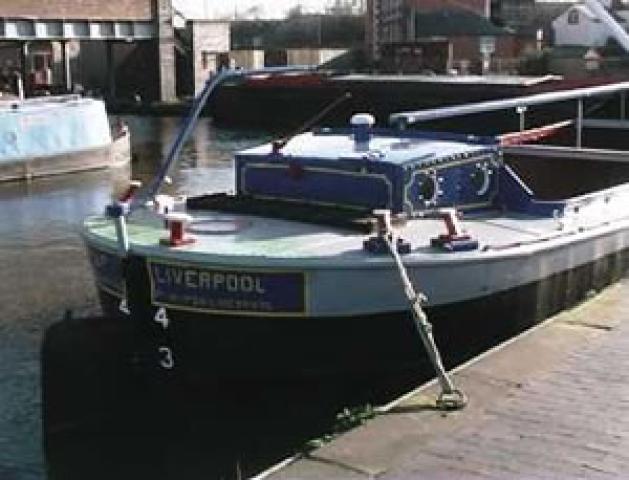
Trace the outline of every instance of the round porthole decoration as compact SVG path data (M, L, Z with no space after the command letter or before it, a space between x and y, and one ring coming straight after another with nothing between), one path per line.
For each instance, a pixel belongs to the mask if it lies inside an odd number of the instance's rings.
M427 206L435 205L439 194L439 190L438 181L435 172L430 172L428 173L422 173L415 175L413 188L415 197L420 205Z
M405 205L405 211L411 212L437 206L439 198L442 194L440 182L442 180L437 176L437 171L432 169L412 172L407 172L404 191Z
M480 197L484 196L488 193L491 186L493 173L494 173L490 166L488 162L485 162L476 164L476 168L474 170L470 175L471 182L476 195Z

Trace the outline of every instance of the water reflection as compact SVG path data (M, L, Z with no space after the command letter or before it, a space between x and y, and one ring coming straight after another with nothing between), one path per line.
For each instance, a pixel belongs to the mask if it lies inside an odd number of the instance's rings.
M85 312L98 310L94 300L95 294L88 270L84 268L83 249L77 234L77 222L85 215L101 210L103 203L111 198L112 193L129 180L129 168L103 172L93 172L69 176L0 185L0 270L2 277L0 284L0 302L2 313L0 319L0 479L37 479L43 476L40 428L39 363L38 354L42 333L47 326L60 318L64 309L69 308Z
M234 152L273 138L274 133L253 130L239 131L214 128L208 118L202 118L197 126L191 139L185 145L176 169L171 173L173 184L164 188L167 193L192 195L216 191L230 190L234 182L232 163ZM141 117L129 117L124 119L129 123L133 135L134 153L134 162L133 171L134 177L143 181L148 181L156 171L156 167L166 158L181 122L180 118L168 117L148 120Z
M0 184L0 296L1 311L0 320L0 480L41 479L45 477L42 449L41 421L42 413L40 382L39 353L44 331L62 319L66 310L73 310L77 316L95 315L100 312L90 272L78 231L81 220L87 215L102 212L104 205L127 185L130 176L148 180L167 151L179 119L127 117L126 121L130 124L135 159L129 168L91 172L37 179L31 181ZM203 121L190 142L185 146L183 162L173 173L174 183L167 188L177 193L190 194L229 188L233 182L231 172L231 155L234 150L254 144L270 136L259 132L236 132L215 130L208 121ZM81 455L81 445L88 444L84 439L92 438L88 432L84 438L77 437L76 448L66 450L69 469ZM94 469L82 478L92 478L98 474ZM125 434L115 440L124 443ZM73 351L63 353L72 359ZM101 386L104 392L107 386L106 380ZM62 474L53 478L67 478Z

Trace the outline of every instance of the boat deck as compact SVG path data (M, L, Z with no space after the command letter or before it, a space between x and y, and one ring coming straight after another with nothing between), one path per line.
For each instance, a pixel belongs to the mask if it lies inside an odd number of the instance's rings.
M368 254L363 249L363 242L369 235L338 228L323 228L319 225L254 216L195 210L191 214L194 219L190 229L195 240L193 244L174 248L160 245L160 240L169 236L162 220L150 213L139 213L129 221L129 234L133 250L146 254L222 263L225 259L232 263L236 258L252 266L258 261L268 266L275 262L314 266L334 259L335 263L367 264L390 263L390 257ZM440 263L455 260L487 258L492 255L504 255L513 252L525 253L543 244L546 249L551 241L561 242L577 232L569 225L562 229L559 219L528 216L514 213L491 212L467 216L463 223L464 229L480 243L480 249L473 251L450 254L431 247L430 240L445 232L444 222L439 219L428 218L411 221L398 229L400 236L411 243L412 251L403 258L410 263ZM86 222L88 235L99 242L115 246L116 238L113 222L94 217Z
M204 290L193 280L223 270L235 275L294 275L299 279L296 287L300 298L300 314L312 317L349 316L407 310L407 305L392 255L368 253L362 246L369 234L350 230L257 216L195 210L190 212L193 219L188 235L195 237L194 243L171 248L163 219L148 211L137 211L128 222L130 253L150 265L152 285L175 285L175 278L161 275L158 269L177 270L177 278L191 278L181 284L197 302L205 301ZM623 252L629 248L629 216L613 204L627 197L620 195L598 206L596 201L591 201L572 218L535 217L506 212L490 211L468 215L462 226L479 244L478 249L452 252L431 245L431 240L447 232L444 220L433 218L411 220L397 229L400 236L411 244L411 251L402 257L410 278L428 298L427 306L434 307L468 301L519 288L598 262L613 265L621 261ZM95 217L87 220L83 234L94 252L105 251L114 266L118 246L113 221ZM99 266L103 280L120 283L119 277L109 278L116 268L110 271ZM181 305L170 300L162 304ZM602 214L611 206L610 215Z
M376 418L304 457L291 459L257 477L276 480L284 479L423 478L440 479L539 478L625 478L629 467L629 303L629 282L625 280L583 305L559 315L538 327L458 369L454 377L455 383L472 399L463 411L445 414L434 410L435 384L429 384L385 407Z

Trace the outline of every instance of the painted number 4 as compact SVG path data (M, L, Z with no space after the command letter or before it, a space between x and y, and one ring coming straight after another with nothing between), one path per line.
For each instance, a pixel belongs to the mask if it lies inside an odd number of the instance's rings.
M166 309L162 307L156 313L154 317L154 321L162 326L165 331L169 328L169 323L170 323L169 319L167 315Z

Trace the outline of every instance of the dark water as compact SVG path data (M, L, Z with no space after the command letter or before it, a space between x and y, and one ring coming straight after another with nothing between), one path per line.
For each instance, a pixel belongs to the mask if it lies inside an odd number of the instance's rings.
M0 379L0 480L42 479L46 477L43 450L40 362L39 354L43 336L47 328L61 320L67 310L72 310L75 316L85 316L99 313L96 295L78 232L78 224L86 215L100 212L115 192L123 188L130 176L129 168L114 171L103 171L40 179L27 183L20 182L0 185ZM202 121L185 149L182 161L173 176L174 183L169 190L189 194L230 188L232 184L231 157L234 151L268 138L268 134L257 132L237 132L213 129L208 121ZM132 165L134 178L149 178L171 141L179 119L131 117L127 119L131 127L136 158Z
M42 462L40 425L39 350L43 332L54 321L60 319L65 308L88 312L95 309L94 292L85 264L82 248L77 236L76 225L84 214L101 210L102 201L108 201L111 189L118 179L107 172L38 181L28 184L19 183L0 186L0 269L2 276L0 287L0 422L0 479L42 478Z

